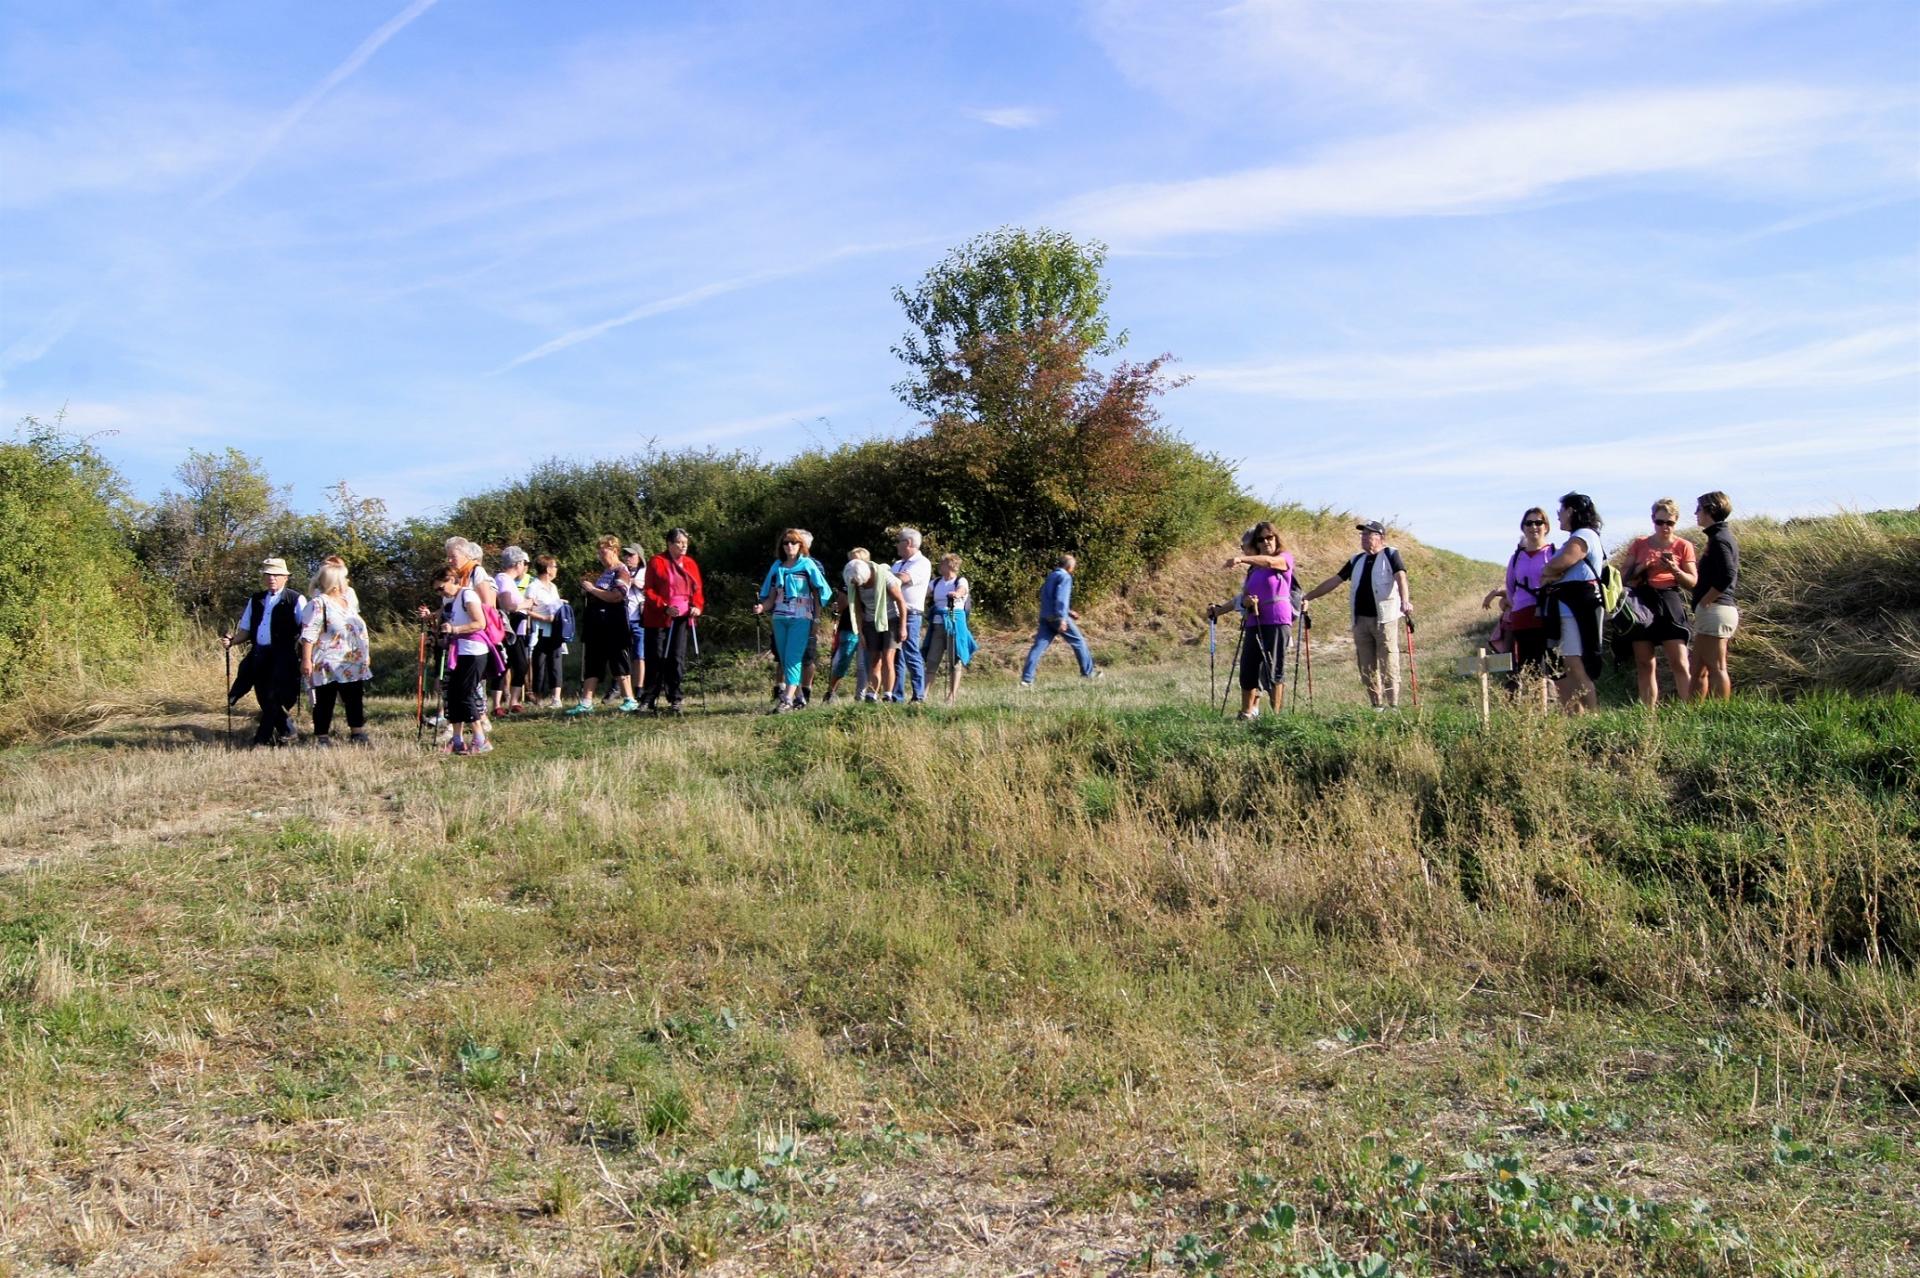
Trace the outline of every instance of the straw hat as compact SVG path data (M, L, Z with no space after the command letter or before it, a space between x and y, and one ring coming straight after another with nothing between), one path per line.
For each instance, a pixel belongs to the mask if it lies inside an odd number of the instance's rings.
M289 576L289 570L283 558L279 557L269 557L262 561L260 570L263 575Z

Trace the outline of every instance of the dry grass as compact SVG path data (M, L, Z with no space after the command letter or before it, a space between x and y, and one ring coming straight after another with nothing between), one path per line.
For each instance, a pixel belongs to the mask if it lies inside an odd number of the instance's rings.
M1145 1252L1148 1270L1177 1272L1186 1235L1254 1274L1386 1244L1314 1184L1379 1175L1369 1138L1466 1184L1465 1154L1518 1152L1554 1182L1683 1203L1698 1195L1758 1240L1710 1272L1898 1273L1920 1247L1898 1209L1915 1201L1920 1002L1908 964L1920 938L1915 799L1891 737L1916 721L1910 702L1606 715L1582 724L1520 714L1484 735L1438 691L1425 721L1300 715L1240 731L1197 710L1205 673L1190 663L1024 693L975 684L962 714L838 710L765 720L742 698L685 722L513 723L493 758L464 765L413 749L409 709L383 704L375 751L232 753L198 743L216 719L164 719L8 757L0 872L0 1265L106 1273L1115 1273ZM1654 1244L1542 1239L1529 1254L1598 1275L1677 1271ZM1251 1220L1281 1196L1306 1220L1277 1251L1252 1235ZM1416 1258L1442 1274L1485 1270L1425 1242ZM1776 1123L1814 1152L1806 1164L1776 1150Z

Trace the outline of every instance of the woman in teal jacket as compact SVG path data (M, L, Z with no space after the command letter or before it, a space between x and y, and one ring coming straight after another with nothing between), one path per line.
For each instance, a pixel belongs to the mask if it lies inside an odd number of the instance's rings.
M802 530L789 528L781 534L777 557L764 578L753 610L755 614L771 613L774 647L781 669L780 690L773 714L794 710L806 652L820 607L831 600L832 592L821 567L809 556L811 536Z

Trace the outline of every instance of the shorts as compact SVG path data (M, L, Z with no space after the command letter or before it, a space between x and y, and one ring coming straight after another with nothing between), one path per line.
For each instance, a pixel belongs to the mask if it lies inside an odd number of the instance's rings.
M890 626L879 630L863 627L861 638L861 645L871 660L892 651L897 647L895 630Z
M1693 635L1700 637L1730 639L1736 633L1739 623L1739 611L1737 605L1730 603L1716 603L1696 608L1693 620Z

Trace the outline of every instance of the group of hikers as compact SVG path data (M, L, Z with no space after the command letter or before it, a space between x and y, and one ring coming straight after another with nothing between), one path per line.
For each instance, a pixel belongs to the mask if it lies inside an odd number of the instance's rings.
M680 714L708 600L687 530L675 527L658 555L609 534L596 543L597 571L579 578L579 610L558 589L558 561L508 545L489 574L479 545L459 536L445 542L446 563L432 578L438 602L422 606L417 709L423 719L431 686L448 750L464 755L490 752L493 720L542 707L580 717L612 704L619 712ZM1699 497L1693 516L1707 537L1703 554L1677 532L1679 506L1665 497L1652 504L1652 532L1628 545L1622 570L1610 563L1593 500L1575 491L1559 500L1557 545L1543 507L1528 508L1503 581L1482 602L1501 607L1491 646L1513 654L1512 690L1530 678L1552 684L1569 714L1596 708L1603 639L1610 625L1631 644L1640 699L1657 703L1656 659L1664 655L1679 693L1695 699L1728 695L1727 646L1737 626L1738 550L1727 525L1732 503L1717 490ZM953 705L977 647L968 619L972 591L956 553L930 562L913 527L899 530L892 562L855 547L832 577L814 556L811 532L784 528L751 608L769 621L774 674L769 713L786 714L811 703L820 619L839 594L824 704L851 674L859 701L924 704L930 674ZM1307 605L1345 585L1355 661L1370 705L1388 711L1400 704L1400 629L1415 626L1405 564L1379 521L1358 522L1359 550L1323 581L1304 589L1280 530L1264 520L1248 531L1227 567L1245 570L1240 591L1205 610L1210 624L1237 614L1241 720L1284 704L1286 660L1296 622L1312 627ZM250 596L224 645L249 645L227 694L229 707L251 690L259 706L255 745L294 740L292 710L304 697L311 705L313 742L329 746L335 709L343 707L352 743L367 742L364 685L371 677L370 642L343 559L329 555L314 574L306 597L291 588L282 557L262 562L263 588ZM1057 638L1066 641L1085 680L1101 677L1072 605L1077 558L1062 553L1039 589L1039 622L1020 672L1019 688L1031 690L1043 655ZM576 642L582 658L578 702L564 706L563 660Z

